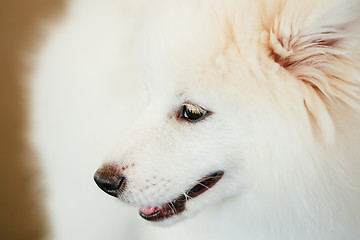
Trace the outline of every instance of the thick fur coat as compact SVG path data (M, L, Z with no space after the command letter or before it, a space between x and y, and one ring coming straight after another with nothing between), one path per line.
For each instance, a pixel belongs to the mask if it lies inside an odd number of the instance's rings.
M360 1L330 0L305 1L263 0L198 0L194 1L168 1L152 6L135 44L135 59L139 75L149 92L147 106L99 170L102 174L114 172L125 179L127 185L116 195L122 200L141 209L169 204L197 184L205 175L222 170L224 175L214 186L195 198L187 198L185 210L156 223L163 225L175 225L144 234L155 238L206 239L313 240L317 239L336 240L344 239L353 240L360 239ZM211 113L197 122L186 121L181 114L184 104L192 104Z

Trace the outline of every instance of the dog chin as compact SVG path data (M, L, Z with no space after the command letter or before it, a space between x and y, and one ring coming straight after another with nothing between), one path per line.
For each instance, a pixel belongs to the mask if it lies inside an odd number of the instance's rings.
M174 225L187 219L195 214L196 213L191 212L187 210L181 214L174 216L170 218L164 219L160 221L152 222L152 224L163 227L166 227Z

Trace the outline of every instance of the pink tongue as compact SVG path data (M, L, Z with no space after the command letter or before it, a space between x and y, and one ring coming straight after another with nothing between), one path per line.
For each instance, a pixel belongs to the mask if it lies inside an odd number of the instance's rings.
M151 207L147 206L149 207L141 207L139 210L140 212L145 214L147 215L152 214L158 210L160 208L156 207Z

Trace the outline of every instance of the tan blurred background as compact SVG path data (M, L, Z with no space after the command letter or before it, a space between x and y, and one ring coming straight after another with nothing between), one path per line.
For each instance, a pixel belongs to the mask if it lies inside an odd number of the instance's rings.
M0 0L0 110L1 114L0 121L0 158L1 162L0 173L0 239L41 239L46 231L46 215L41 206L41 200L45 191L36 185L36 179L41 173L36 164L36 158L25 140L25 135L28 124L27 118L26 97L24 86L24 77L28 70L22 61L22 57L32 51L41 41L41 33L39 29L39 24L44 21L53 20L60 16L64 6L64 0Z

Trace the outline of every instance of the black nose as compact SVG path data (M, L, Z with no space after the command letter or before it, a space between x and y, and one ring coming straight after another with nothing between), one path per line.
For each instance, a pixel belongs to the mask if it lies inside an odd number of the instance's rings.
M125 184L125 177L124 177L117 173L119 172L116 166L107 165L97 170L94 175L94 179L96 183L99 187L101 189L108 194L117 198L124 188Z

